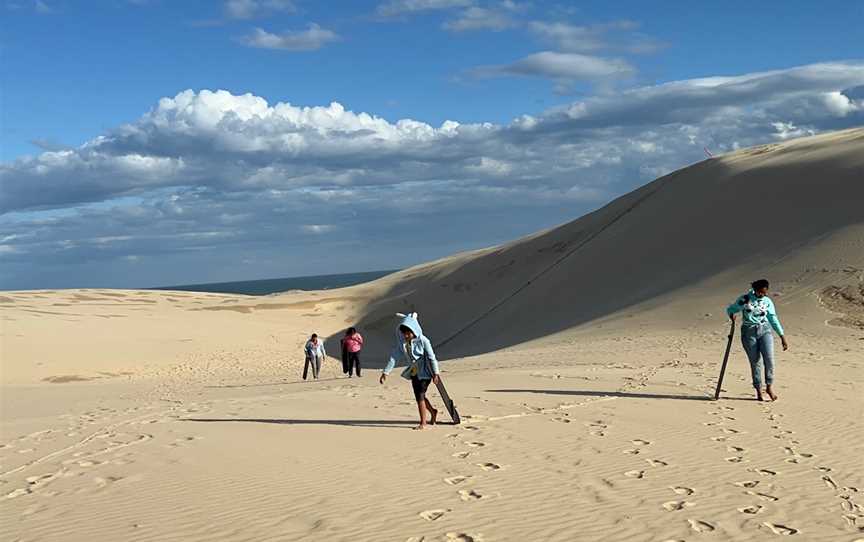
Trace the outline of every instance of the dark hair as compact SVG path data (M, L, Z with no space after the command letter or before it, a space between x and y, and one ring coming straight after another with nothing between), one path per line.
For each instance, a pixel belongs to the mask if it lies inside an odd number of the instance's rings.
M349 327L346 332L346 336L349 336L354 334L357 332L355 327Z
M319 336L315 333L314 332L311 336L312 339L315 339Z
M769 281L766 279L760 279L751 283L751 287L752 287L754 291L757 291L764 288L768 288L769 286Z
M399 327L399 331L404 333L405 332L407 331L413 333L413 330L407 326L405 325L400 325Z

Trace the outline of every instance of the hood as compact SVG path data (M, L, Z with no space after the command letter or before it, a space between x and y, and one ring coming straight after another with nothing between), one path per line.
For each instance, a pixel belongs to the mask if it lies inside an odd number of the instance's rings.
M405 325L407 327L412 330L417 338L421 337L423 335L422 328L419 323L417 312L413 312L408 314L396 313L396 316L401 318L396 330L397 337L401 337L399 330L399 326Z

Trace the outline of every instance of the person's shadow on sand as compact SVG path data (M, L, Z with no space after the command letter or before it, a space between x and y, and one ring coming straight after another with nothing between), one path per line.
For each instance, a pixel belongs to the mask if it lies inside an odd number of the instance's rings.
M609 391L575 390L523 389L493 389L484 391L492 393L529 393L559 395L568 395L594 397L610 397L633 398L662 399L686 400L701 401L711 401L714 397L706 396L693 396L662 394L638 393L627 392Z
M353 420L349 419L341 420L317 419L272 419L238 418L185 418L180 421L203 422L235 422L276 424L285 425L332 425L356 427L397 428L412 428L417 425L417 421L405 420Z

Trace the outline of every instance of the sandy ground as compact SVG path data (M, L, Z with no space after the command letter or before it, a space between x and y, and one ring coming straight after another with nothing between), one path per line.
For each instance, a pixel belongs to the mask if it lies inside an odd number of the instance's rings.
M864 191L864 130L853 130L735 154L684 169L658 193L651 186L581 220L501 247L454 256L354 288L259 297L156 291L89 290L0 292L0 540L255 540L764 540L782 536L818 541L864 541L864 327L864 214L858 198ZM721 401L711 401L729 328L723 309L754 278L768 275L792 349L777 353L777 403L755 402L746 361L736 336ZM754 179L786 186L762 251L709 243L714 231L693 221L688 237L666 235L668 251L620 263L664 231L681 231L668 207L683 199L707 214L717 184L746 191ZM415 310L440 351L445 382L464 417L460 427L445 422L425 432L411 431L417 414L409 384L394 375L383 387L376 380L399 309ZM318 382L301 382L301 345L312 330L330 338L356 322L370 339L363 378L347 380L331 358Z

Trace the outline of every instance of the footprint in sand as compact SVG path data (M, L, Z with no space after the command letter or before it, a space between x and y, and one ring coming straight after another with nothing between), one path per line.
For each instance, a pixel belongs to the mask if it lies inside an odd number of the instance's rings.
M632 470L624 473L625 476L632 478L640 479L644 478L645 472L646 471L638 470Z
M758 492L750 491L745 492L750 495L755 496L761 499L766 501L775 502L779 500L779 498L775 496L769 494Z
M463 426L463 429L469 431L475 431L479 430L479 428L475 426Z
M793 464L797 464L801 462L800 461L798 458L792 457L794 458L786 458L784 461L787 463Z
M482 447L486 446L486 444L482 442L476 441L467 441L464 443L468 446L473 447Z
M691 529L692 530L697 533L702 533L713 532L716 528L711 524L704 521L690 519L688 522Z
M503 467L502 466L494 463L490 463L489 462L485 463L478 463L477 466L479 466L482 470L487 471L494 471L499 470Z
M746 481L736 482L733 484L739 487L749 488L753 488L757 486L760 482L757 480L748 480Z
M818 470L822 472L830 472L833 470L829 467L825 466L820 466L815 468Z
M745 452L745 448L737 446L727 446L727 451L737 453L741 453Z
M447 542L483 542L483 537L479 534L473 534L461 533L449 532L445 534Z
M712 440L716 442L724 442L728 440L728 437L722 436L717 436L715 437L711 437L711 441Z
M838 488L838 485L830 476L826 475L821 478L824 482L825 482L827 486L835 490L839 489Z
M683 495L687 496L691 495L696 491L691 488L686 487L682 486L674 486L676 487L671 487L672 491L677 494L679 495Z
M466 482L472 476L464 475L459 475L447 478L442 481L450 485L457 485Z
M696 504L691 502L685 501L669 501L662 504L662 508L668 511L680 511L686 508L691 507Z
M768 469L758 469L754 471L761 475L766 476L775 476L779 473L777 471L773 471Z
M732 456L734 457L729 457L725 458L725 461L732 463L740 463L744 461L744 458L739 456Z
M557 418L552 418L553 421L561 422L562 423L572 423L572 420L569 419L564 417L555 417Z
M736 434L740 432L738 430L730 428L723 428L722 431L723 432L727 434Z
M745 514L754 515L759 513L763 510L763 506L759 505L751 505L739 508L738 507L738 511Z
M646 460L651 466L656 467L661 467L668 466L668 463L661 460L653 459L646 459Z
M441 517L451 510L449 509L437 509L433 510L429 510L421 512L419 516L428 521L434 521L441 518Z
M464 459L470 456L472 452L466 451L462 451L451 454L452 456L460 459Z
M632 455L636 455L640 453L640 450L636 449L626 449L628 450L623 450L622 453Z
M489 497L475 490L460 490L458 493L461 500L466 501L474 501L483 499Z
M794 535L799 533L799 530L791 527L780 524L776 524L768 522L764 522L760 525L770 530L773 534L778 535Z

